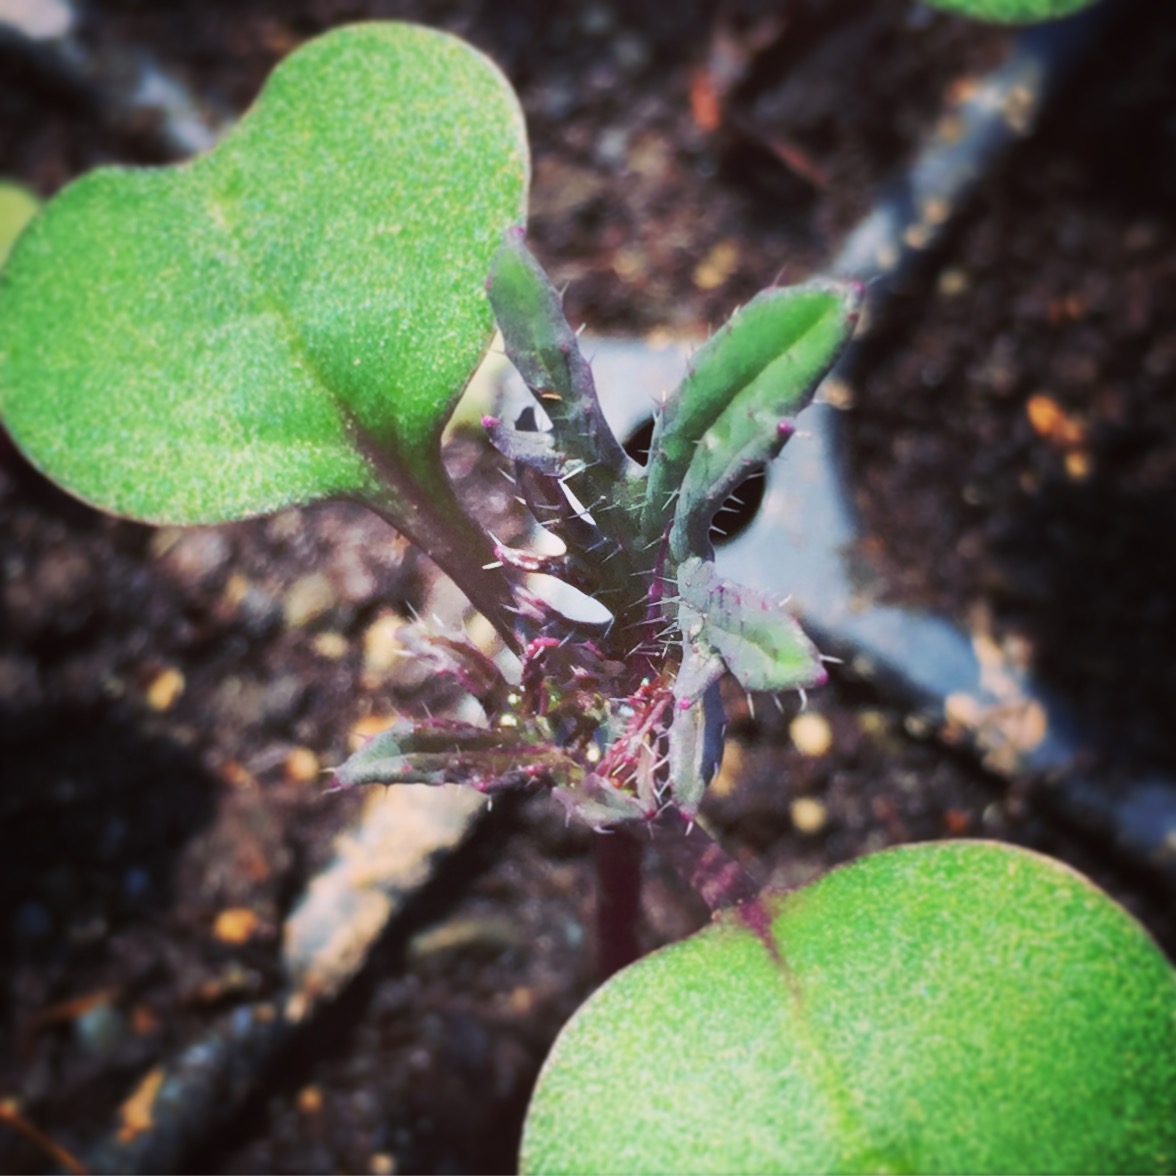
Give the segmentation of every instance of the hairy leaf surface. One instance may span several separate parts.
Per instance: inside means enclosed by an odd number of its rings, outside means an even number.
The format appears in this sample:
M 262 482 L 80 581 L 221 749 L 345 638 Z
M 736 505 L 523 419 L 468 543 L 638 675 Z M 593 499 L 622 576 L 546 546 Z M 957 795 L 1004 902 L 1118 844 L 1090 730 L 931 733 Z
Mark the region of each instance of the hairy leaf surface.
M 763 935 L 733 910 L 706 930 L 640 961 L 600 988 L 561 1033 L 540 1077 L 523 1134 L 522 1170 L 529 1173 L 1050 1172 L 1165 1172 L 1176 1166 L 1176 973 L 1140 926 L 1093 885 L 1063 865 L 1018 848 L 987 843 L 957 842 L 904 847 L 859 860 L 794 893 L 768 900 Z
M 18 242 L 0 283 L 0 409 L 13 436 L 39 467 L 78 496 L 109 510 L 153 521 L 208 522 L 243 517 L 329 496 L 372 498 L 411 535 L 450 504 L 436 452 L 442 427 L 490 339 L 492 323 L 483 280 L 504 232 L 523 217 L 528 165 L 521 113 L 508 85 L 491 62 L 452 36 L 404 24 L 376 23 L 342 28 L 307 44 L 275 70 L 253 108 L 216 150 L 187 164 L 155 170 L 101 169 L 77 181 L 56 198 Z

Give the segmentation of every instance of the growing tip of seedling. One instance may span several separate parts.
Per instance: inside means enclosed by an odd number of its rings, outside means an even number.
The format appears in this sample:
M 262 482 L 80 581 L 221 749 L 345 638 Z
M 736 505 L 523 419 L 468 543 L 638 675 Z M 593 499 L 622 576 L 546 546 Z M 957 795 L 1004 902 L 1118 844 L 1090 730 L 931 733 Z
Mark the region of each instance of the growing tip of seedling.
M 490 414 L 484 414 L 481 419 L 481 424 L 484 429 L 491 430 L 498 428 L 502 423 L 500 417 Z

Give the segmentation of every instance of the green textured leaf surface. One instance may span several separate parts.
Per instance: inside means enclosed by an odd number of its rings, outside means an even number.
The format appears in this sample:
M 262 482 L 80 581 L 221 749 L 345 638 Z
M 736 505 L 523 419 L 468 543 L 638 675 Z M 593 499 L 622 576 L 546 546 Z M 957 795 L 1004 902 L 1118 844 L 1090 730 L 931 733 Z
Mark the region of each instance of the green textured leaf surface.
M 1091 6 L 1096 0 L 926 0 L 930 6 L 987 22 L 1014 24 L 1030 24 L 1064 17 Z
M 827 676 L 819 652 L 783 603 L 720 577 L 713 562 L 690 557 L 678 568 L 677 581 L 680 596 L 679 625 L 695 656 L 683 664 L 708 660 L 712 653 L 717 654 L 741 686 L 750 691 L 776 691 L 817 686 L 825 683 Z M 708 683 L 699 675 L 702 685 L 688 691 L 679 681 L 675 692 L 688 698 Z
M 1168 962 L 1138 924 L 1093 885 L 1062 865 L 1023 850 L 975 841 L 905 847 L 858 860 L 799 892 L 769 900 L 777 957 L 731 913 L 702 933 L 644 959 L 605 984 L 564 1028 L 540 1077 L 525 1127 L 521 1165 L 525 1172 L 1165 1172 L 1176 1166 L 1176 979 Z
M 36 196 L 22 186 L 9 182 L 0 182 L 0 265 L 6 259 L 13 243 L 39 209 L 41 204 Z
M 341 28 L 304 46 L 274 71 L 254 107 L 216 150 L 188 164 L 157 170 L 100 169 L 67 188 L 24 233 L 0 279 L 0 411 L 18 443 L 48 475 L 97 506 L 153 521 L 208 522 L 241 517 L 328 496 L 378 497 L 392 516 L 411 483 L 444 496 L 436 453 L 443 424 L 489 341 L 492 323 L 483 280 L 503 233 L 523 217 L 528 167 L 521 113 L 508 85 L 490 61 L 454 37 L 410 25 L 379 23 Z M 378 480 L 397 482 L 391 499 Z
M 855 287 L 816 282 L 804 285 L 763 291 L 737 313 L 694 355 L 690 371 L 657 419 L 649 457 L 644 527 L 649 536 L 660 534 L 671 513 L 674 498 L 706 437 L 724 417 L 742 438 L 733 421 L 743 421 L 744 430 L 761 431 L 760 416 L 770 416 L 769 433 L 780 420 L 793 417 L 805 406 L 852 330 L 857 303 Z M 731 452 L 728 438 L 723 453 Z

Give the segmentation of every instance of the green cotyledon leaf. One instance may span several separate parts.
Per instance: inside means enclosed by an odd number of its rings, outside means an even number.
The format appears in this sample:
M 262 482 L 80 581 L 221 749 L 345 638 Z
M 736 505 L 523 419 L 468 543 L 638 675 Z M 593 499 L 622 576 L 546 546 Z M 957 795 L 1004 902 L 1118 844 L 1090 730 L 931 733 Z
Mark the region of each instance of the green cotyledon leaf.
M 977 841 L 904 846 L 858 860 L 797 891 L 724 912 L 702 932 L 646 957 L 599 988 L 562 1031 L 540 1075 L 527 1116 L 520 1167 L 524 1173 L 1171 1172 L 1176 1164 L 1176 973 L 1144 929 L 1094 885 L 1062 864 L 1015 847 Z
M 448 34 L 398 22 L 342 27 L 304 45 L 274 71 L 251 110 L 213 152 L 183 165 L 149 170 L 101 168 L 67 187 L 25 231 L 0 278 L 0 412 L 15 441 L 38 467 L 78 497 L 114 512 L 154 522 L 219 522 L 331 496 L 367 500 L 445 565 L 468 549 L 472 568 L 488 550 L 455 501 L 438 459 L 442 428 L 492 337 L 492 319 L 483 281 L 505 231 L 523 220 L 529 167 L 522 115 L 512 89 L 489 59 Z
M 0 181 L 0 264 L 4 261 L 10 251 L 12 245 L 20 233 L 40 208 L 40 202 L 34 194 L 19 185 L 5 181 Z
M 1093 5 L 1096 0 L 926 0 L 931 6 L 967 16 L 977 20 L 1011 24 L 1027 24 L 1047 21 L 1061 18 Z

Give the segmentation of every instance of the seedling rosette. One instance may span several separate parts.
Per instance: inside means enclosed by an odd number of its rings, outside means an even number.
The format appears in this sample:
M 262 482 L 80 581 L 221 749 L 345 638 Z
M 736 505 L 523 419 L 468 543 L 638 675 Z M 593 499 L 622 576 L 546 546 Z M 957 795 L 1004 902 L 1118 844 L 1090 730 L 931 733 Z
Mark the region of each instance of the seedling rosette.
M 795 420 L 852 334 L 862 292 L 855 284 L 822 282 L 766 291 L 741 310 L 697 353 L 687 376 L 659 409 L 646 465 L 629 457 L 603 417 L 592 374 L 554 289 L 517 231 L 511 231 L 492 261 L 487 290 L 510 358 L 536 401 L 514 422 L 486 418 L 490 441 L 512 462 L 520 491 L 537 523 L 563 543 L 561 556 L 544 557 L 497 546 L 497 557 L 507 570 L 546 572 L 602 602 L 612 615 L 606 624 L 577 622 L 516 583 L 520 628 L 528 637 L 520 692 L 503 681 L 495 694 L 508 705 L 487 712 L 489 732 L 475 726 L 454 735 L 453 752 L 490 738 L 484 763 L 502 752 L 503 731 L 526 770 L 470 772 L 468 781 L 489 792 L 507 786 L 551 786 L 568 809 L 597 828 L 654 818 L 666 803 L 693 817 L 717 755 L 717 679 L 727 671 L 748 690 L 776 692 L 811 687 L 826 679 L 821 656 L 782 604 L 719 577 L 709 534 L 714 516 L 742 481 L 776 457 L 795 429 Z M 339 770 L 339 780 L 422 781 L 415 744 L 391 733 L 375 739 Z M 558 747 L 558 757 L 534 754 L 537 747 Z M 570 714 L 594 717 L 568 725 Z

